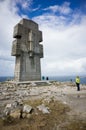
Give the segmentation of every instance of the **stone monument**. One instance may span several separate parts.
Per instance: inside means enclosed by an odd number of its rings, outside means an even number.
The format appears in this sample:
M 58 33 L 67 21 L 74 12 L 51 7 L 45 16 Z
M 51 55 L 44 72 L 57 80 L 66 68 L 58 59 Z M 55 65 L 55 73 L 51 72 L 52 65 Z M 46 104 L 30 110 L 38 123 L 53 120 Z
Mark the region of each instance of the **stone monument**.
M 16 57 L 15 65 L 15 69 L 14 76 L 16 81 L 26 81 L 37 80 L 41 80 L 41 71 L 40 58 L 44 57 L 43 56 L 43 45 L 39 44 L 39 42 L 42 42 L 42 33 L 39 29 L 38 24 L 31 20 L 23 19 L 14 27 L 13 39 L 14 37 L 15 39 L 12 44 L 12 53 L 11 55 Z

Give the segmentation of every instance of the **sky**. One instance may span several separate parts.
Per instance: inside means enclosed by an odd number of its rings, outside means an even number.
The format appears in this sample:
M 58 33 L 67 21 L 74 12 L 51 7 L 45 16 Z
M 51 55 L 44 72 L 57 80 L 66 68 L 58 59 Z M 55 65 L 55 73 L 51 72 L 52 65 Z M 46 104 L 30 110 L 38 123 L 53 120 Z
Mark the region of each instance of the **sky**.
M 86 75 L 86 0 L 0 0 L 0 76 L 13 76 L 14 74 L 15 62 L 15 57 L 11 56 L 12 45 L 13 37 L 13 27 L 23 18 L 31 19 L 32 20 L 39 24 L 39 30 L 41 30 L 43 34 L 43 42 L 40 44 L 43 44 L 44 58 L 41 59 L 41 71 L 42 75 L 49 76 L 80 75 Z

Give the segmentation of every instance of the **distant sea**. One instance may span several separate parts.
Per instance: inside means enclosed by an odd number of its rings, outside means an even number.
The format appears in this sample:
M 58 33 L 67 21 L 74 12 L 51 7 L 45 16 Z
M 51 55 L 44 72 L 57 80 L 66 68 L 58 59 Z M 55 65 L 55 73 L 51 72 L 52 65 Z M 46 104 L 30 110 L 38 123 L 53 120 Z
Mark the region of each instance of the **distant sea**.
M 75 76 L 49 76 L 48 75 L 49 80 L 53 80 L 63 82 L 70 81 L 75 82 Z M 0 77 L 0 82 L 4 82 L 4 81 L 13 79 L 15 77 L 8 76 L 4 76 L 6 77 Z M 80 76 L 81 84 L 86 84 L 86 76 Z M 45 81 L 47 76 L 44 76 L 44 79 Z
M 76 76 L 49 76 L 50 81 L 51 80 L 54 80 L 63 82 L 70 81 L 75 82 L 75 80 Z M 80 76 L 80 80 L 81 84 L 86 84 L 86 76 Z
M 5 77 L 0 77 L 0 82 L 4 82 L 4 81 L 13 79 L 15 77 L 9 76 L 3 76 Z

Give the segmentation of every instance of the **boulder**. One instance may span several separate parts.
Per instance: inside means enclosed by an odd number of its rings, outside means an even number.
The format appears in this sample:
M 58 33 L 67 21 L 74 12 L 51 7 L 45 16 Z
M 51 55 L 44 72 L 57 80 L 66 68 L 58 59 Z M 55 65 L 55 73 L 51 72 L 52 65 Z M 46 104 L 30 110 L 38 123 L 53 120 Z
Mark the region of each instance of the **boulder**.
M 49 108 L 47 106 L 46 108 L 44 104 L 40 104 L 42 105 L 37 106 L 38 109 L 44 113 L 42 114 L 50 113 L 49 110 Z
M 30 113 L 31 112 L 33 108 L 29 105 L 25 104 L 23 108 L 23 112 Z
M 14 118 L 18 118 L 19 119 L 21 115 L 21 113 L 20 109 L 16 109 L 16 110 L 10 113 L 10 116 Z

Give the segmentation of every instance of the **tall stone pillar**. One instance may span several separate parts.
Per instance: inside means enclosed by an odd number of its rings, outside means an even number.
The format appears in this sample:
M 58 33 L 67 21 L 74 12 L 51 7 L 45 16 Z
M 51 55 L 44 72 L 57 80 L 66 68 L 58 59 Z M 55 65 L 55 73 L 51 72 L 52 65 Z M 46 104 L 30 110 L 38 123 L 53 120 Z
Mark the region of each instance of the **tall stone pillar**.
M 16 57 L 15 66 L 15 70 L 14 74 L 16 82 L 17 81 L 26 81 L 37 80 L 41 80 L 41 71 L 40 58 L 44 57 L 43 56 L 43 45 L 39 44 L 39 42 L 42 42 L 42 33 L 43 32 L 39 31 L 38 24 L 31 20 L 23 19 L 14 27 L 14 31 L 13 36 L 15 39 L 13 42 L 12 47 L 12 56 L 15 56 Z

